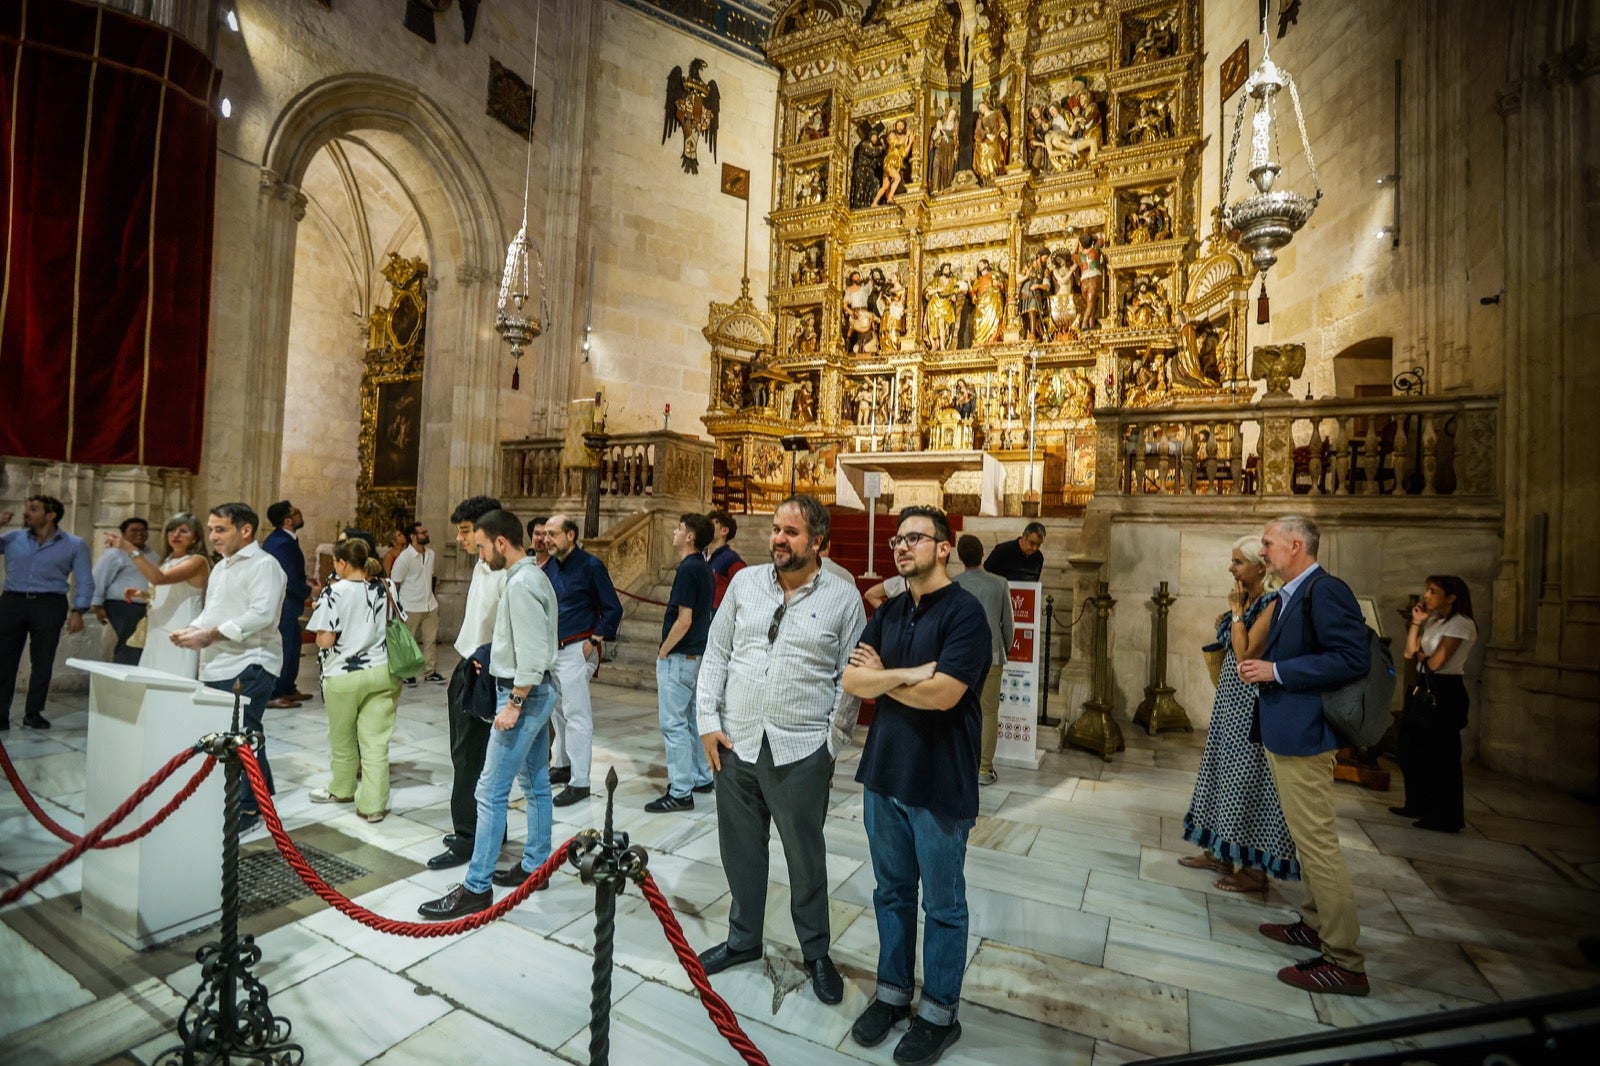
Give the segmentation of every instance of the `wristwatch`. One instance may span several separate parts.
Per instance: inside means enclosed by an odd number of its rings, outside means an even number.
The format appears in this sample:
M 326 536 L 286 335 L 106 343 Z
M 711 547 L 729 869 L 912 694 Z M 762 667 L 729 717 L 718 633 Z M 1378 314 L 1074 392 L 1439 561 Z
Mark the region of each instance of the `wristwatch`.
M 1242 623 L 1244 620 L 1243 616 L 1235 613 L 1232 617 L 1232 623 Z
M 513 692 L 508 698 L 508 702 L 512 707 L 520 709 L 524 705 L 525 697 L 517 694 Z

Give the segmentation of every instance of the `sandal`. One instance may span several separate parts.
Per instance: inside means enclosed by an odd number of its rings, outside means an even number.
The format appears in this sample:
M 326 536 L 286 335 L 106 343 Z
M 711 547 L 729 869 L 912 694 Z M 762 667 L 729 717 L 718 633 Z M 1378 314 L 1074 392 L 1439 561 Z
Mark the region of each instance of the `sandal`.
M 1265 892 L 1269 886 L 1265 875 L 1260 875 L 1259 880 L 1255 877 L 1244 875 L 1244 871 L 1240 871 L 1231 874 L 1214 882 L 1214 887 L 1228 892 L 1245 893 Z
M 1179 865 L 1189 868 L 1213 870 L 1224 874 L 1231 875 L 1233 871 L 1232 865 L 1217 858 L 1209 852 L 1204 852 L 1200 854 L 1185 857 L 1178 860 Z

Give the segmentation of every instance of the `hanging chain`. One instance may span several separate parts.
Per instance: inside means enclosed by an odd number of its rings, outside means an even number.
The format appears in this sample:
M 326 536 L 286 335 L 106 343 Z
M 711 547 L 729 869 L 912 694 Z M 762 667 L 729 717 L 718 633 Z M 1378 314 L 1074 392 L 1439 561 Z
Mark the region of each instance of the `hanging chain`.
M 1314 202 L 1319 202 L 1323 194 L 1306 127 L 1296 86 L 1292 77 L 1285 72 L 1284 76 L 1290 93 L 1308 167 L 1313 180 L 1315 191 Z
M 1236 117 L 1230 146 L 1224 171 L 1219 204 L 1226 216 L 1228 191 L 1231 185 L 1231 177 L 1235 158 L 1242 131 L 1246 96 L 1241 96 L 1236 111 Z

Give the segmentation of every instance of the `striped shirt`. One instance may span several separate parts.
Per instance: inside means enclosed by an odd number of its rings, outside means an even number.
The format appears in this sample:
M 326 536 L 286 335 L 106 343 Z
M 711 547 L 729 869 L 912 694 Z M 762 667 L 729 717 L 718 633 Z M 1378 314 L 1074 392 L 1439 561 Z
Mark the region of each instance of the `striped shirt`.
M 833 756 L 849 744 L 860 702 L 842 690 L 842 676 L 866 622 L 861 597 L 854 585 L 822 569 L 786 600 L 773 564 L 743 569 L 734 576 L 713 622 L 697 685 L 698 728 L 702 735 L 721 730 L 728 735 L 740 760 L 755 763 L 764 737 L 770 745 L 774 765 L 787 765 L 809 756 L 825 743 Z M 785 607 L 772 642 L 768 638 L 779 606 Z

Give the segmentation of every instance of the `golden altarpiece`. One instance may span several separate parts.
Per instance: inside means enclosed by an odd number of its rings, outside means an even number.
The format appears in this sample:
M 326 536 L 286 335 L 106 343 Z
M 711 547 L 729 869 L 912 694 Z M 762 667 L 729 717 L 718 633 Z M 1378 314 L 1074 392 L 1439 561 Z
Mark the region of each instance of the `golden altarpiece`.
M 1046 511 L 1085 502 L 1095 485 L 1095 405 L 1151 406 L 1209 401 L 1240 386 L 1250 263 L 1197 203 L 1200 158 L 1201 8 L 1200 1 L 881 0 L 863 25 L 864 2 L 799 0 L 780 7 L 766 51 L 779 71 L 768 312 L 757 311 L 747 292 L 732 304 L 713 303 L 705 334 L 712 347 L 711 395 L 705 422 L 727 467 L 770 495 L 786 491 L 790 472 L 778 439 L 803 434 L 811 447 L 794 461 L 799 487 L 831 498 L 840 452 L 988 451 L 1006 465 L 1008 506 L 1038 501 Z
M 392 289 L 388 307 L 375 307 L 367 319 L 368 333 L 360 391 L 361 412 L 356 525 L 384 538 L 389 530 L 410 524 L 415 513 L 422 419 L 422 395 L 429 271 L 423 260 L 391 254 L 382 272 Z

